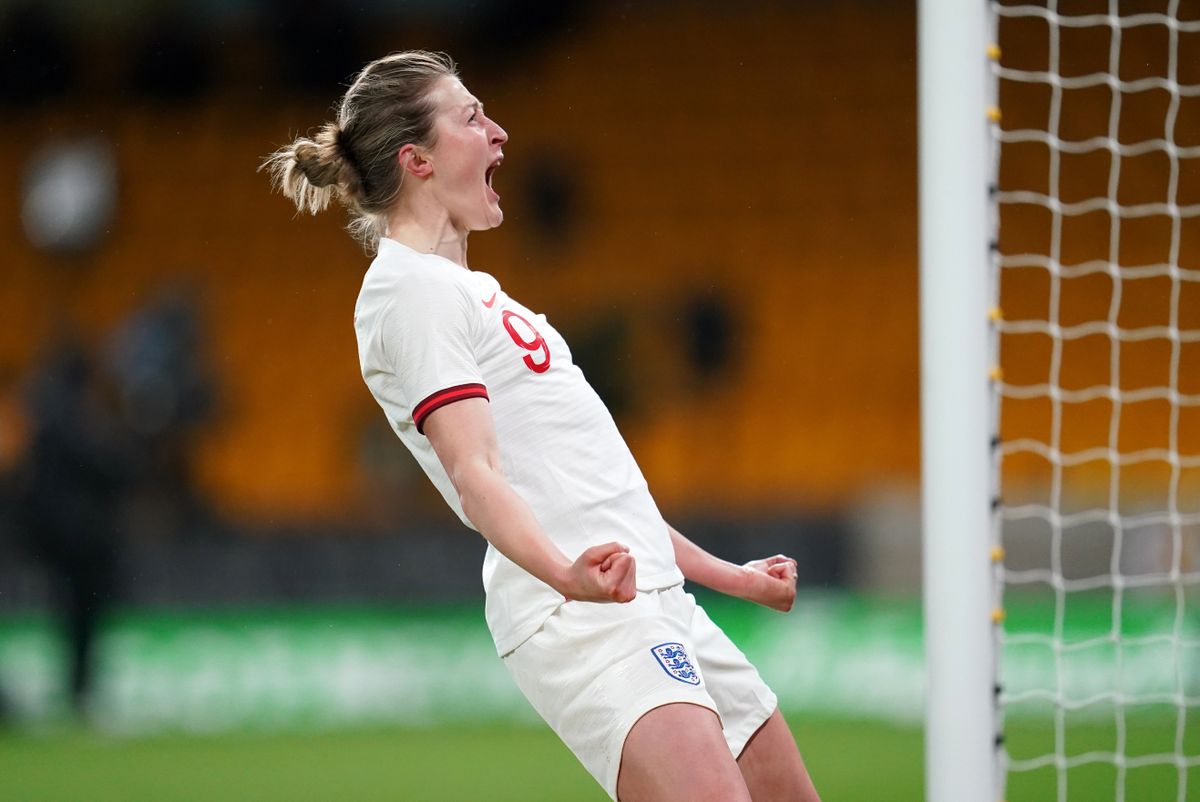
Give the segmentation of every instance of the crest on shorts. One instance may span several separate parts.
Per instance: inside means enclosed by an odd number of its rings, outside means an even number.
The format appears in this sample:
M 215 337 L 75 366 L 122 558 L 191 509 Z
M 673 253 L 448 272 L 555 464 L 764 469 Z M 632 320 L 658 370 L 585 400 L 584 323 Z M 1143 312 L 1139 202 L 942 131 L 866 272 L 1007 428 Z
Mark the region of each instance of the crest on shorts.
M 692 685 L 700 685 L 701 678 L 681 643 L 669 642 L 652 647 L 651 652 L 668 675 L 677 680 Z

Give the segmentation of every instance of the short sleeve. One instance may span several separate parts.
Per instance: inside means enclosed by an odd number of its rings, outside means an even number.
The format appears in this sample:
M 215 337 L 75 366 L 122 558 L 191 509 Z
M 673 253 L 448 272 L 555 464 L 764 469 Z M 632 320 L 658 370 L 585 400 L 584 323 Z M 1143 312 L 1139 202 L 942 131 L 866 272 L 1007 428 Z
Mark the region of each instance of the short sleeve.
M 398 382 L 402 393 L 411 405 L 411 413 L 418 432 L 423 434 L 424 424 L 430 414 L 441 407 L 469 398 L 489 398 L 473 348 L 473 307 L 465 289 L 457 283 L 444 280 L 420 280 L 402 289 L 389 304 L 381 319 L 383 352 Z

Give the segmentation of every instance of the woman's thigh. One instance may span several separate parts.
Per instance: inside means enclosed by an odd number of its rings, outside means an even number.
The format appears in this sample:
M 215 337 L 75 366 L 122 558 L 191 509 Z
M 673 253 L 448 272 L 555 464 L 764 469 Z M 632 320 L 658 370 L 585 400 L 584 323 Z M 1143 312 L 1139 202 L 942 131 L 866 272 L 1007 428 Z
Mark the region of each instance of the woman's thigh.
M 641 717 L 628 733 L 623 748 L 617 786 L 618 799 L 622 802 L 651 802 L 686 799 L 692 802 L 752 802 L 741 773 L 726 743 L 719 718 L 711 709 L 688 703 L 673 703 L 654 708 Z
M 648 712 L 673 703 L 708 709 L 707 717 L 717 723 L 717 707 L 708 692 L 703 677 L 690 656 L 694 651 L 686 624 L 663 610 L 659 592 L 649 592 L 624 605 L 590 605 L 578 602 L 565 603 L 534 636 L 504 658 L 504 662 L 527 699 L 613 799 L 617 796 L 618 772 L 627 735 Z M 724 757 L 733 759 L 727 745 Z
M 737 762 L 754 802 L 821 802 L 789 728 L 781 713 L 777 709 L 750 739 L 738 758 Z

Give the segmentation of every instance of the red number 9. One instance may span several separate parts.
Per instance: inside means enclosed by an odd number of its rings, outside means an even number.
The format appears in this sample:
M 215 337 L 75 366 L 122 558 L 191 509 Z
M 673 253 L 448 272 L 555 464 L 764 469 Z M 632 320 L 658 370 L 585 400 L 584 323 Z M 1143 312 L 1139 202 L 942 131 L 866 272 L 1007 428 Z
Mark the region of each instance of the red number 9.
M 535 361 L 533 354 L 524 356 L 523 360 L 530 369 L 538 374 L 549 370 L 551 359 L 548 345 L 532 324 L 519 314 L 506 310 L 502 314 L 502 323 L 512 340 L 519 346 L 531 352 L 543 352 L 545 356 L 544 361 Z M 528 330 L 533 339 L 526 339 L 514 328 L 513 319 L 520 321 Z

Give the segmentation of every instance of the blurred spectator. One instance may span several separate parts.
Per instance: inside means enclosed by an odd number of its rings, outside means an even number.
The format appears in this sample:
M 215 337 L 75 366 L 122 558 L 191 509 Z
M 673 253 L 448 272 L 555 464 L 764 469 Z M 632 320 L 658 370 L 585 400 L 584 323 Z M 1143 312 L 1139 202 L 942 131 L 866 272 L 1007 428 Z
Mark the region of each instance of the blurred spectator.
M 25 445 L 26 431 L 24 415 L 15 393 L 11 390 L 13 383 L 5 371 L 0 376 L 0 559 L 10 559 L 15 545 L 17 529 L 13 514 L 15 506 L 15 471 L 26 450 Z M 4 688 L 0 686 L 0 728 L 5 725 L 9 717 L 9 705 Z
M 202 334 L 192 292 L 179 288 L 166 293 L 147 306 L 132 313 L 111 338 L 107 362 L 115 382 L 121 421 L 138 445 L 139 463 L 135 479 L 132 524 L 138 531 L 149 529 L 177 534 L 195 531 L 209 520 L 209 511 L 196 494 L 191 473 L 191 450 L 194 432 L 211 418 L 214 406 L 213 384 L 203 358 Z
M 532 160 L 525 179 L 525 196 L 530 214 L 531 232 L 536 243 L 543 246 L 562 247 L 567 244 L 576 230 L 580 217 L 580 195 L 576 178 L 578 169 L 566 158 L 549 148 L 542 148 Z
M 694 295 L 687 303 L 683 310 L 684 335 L 689 363 L 697 379 L 703 384 L 716 380 L 731 366 L 736 334 L 734 316 L 726 298 L 711 286 L 707 292 L 702 291 Z
M 120 435 L 111 407 L 111 399 L 82 345 L 69 338 L 58 345 L 32 376 L 28 398 L 30 437 L 27 453 L 17 471 L 14 485 L 18 524 L 31 554 L 49 570 L 62 611 L 70 644 L 70 694 L 75 709 L 82 711 L 86 704 L 92 676 L 92 648 L 97 626 L 112 597 L 118 545 L 117 521 L 120 501 L 130 473 L 129 453 Z

